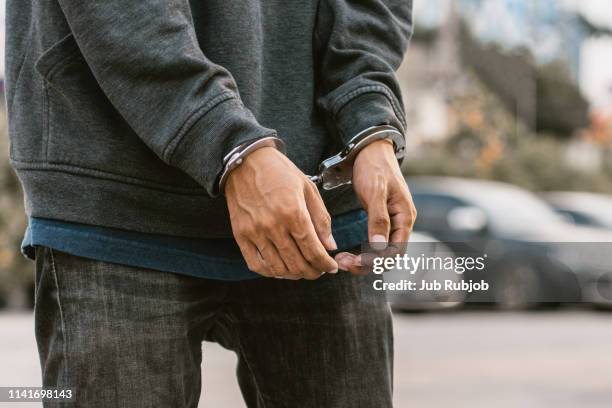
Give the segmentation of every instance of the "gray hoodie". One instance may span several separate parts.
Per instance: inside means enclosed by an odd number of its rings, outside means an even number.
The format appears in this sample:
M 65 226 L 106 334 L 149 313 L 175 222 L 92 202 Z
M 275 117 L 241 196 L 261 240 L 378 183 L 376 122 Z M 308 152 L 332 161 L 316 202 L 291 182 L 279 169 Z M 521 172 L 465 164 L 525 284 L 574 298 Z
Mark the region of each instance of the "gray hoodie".
M 406 129 L 400 92 L 394 73 L 402 60 L 412 30 L 410 0 L 7 0 L 6 78 L 11 160 L 24 187 L 27 213 L 31 216 L 139 231 L 189 237 L 225 237 L 231 234 L 225 199 L 217 195 L 216 186 L 224 154 L 242 142 L 275 134 L 286 142 L 288 157 L 305 173 L 313 173 L 322 159 L 338 151 L 353 135 L 370 126 L 387 124 Z M 349 187 L 322 194 L 329 210 L 334 215 L 360 207 Z

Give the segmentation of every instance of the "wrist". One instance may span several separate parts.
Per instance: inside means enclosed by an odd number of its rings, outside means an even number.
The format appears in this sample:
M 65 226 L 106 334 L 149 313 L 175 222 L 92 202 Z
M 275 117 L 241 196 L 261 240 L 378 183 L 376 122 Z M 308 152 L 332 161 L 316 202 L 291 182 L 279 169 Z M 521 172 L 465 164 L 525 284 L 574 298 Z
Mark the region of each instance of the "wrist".
M 247 157 L 262 149 L 274 149 L 283 154 L 285 150 L 284 142 L 278 138 L 273 136 L 272 136 L 245 143 L 231 150 L 224 158 L 223 171 L 219 177 L 218 187 L 221 194 L 223 194 L 228 180 L 230 176 L 237 168 L 242 166 Z
M 371 143 L 366 146 L 358 153 L 356 157 L 360 157 L 358 156 L 365 151 L 376 151 L 388 153 L 395 157 L 394 143 L 392 139 L 385 139 L 377 140 Z
M 405 152 L 405 142 L 403 134 L 394 127 L 385 125 L 371 127 L 365 130 L 353 137 L 341 152 L 325 160 L 320 164 L 318 174 L 310 178 L 327 191 L 351 183 L 353 169 L 357 156 L 365 149 L 375 143 L 384 141 L 384 144 L 377 144 L 380 146 L 385 146 L 384 149 L 390 149 L 393 159 L 401 161 Z
M 285 157 L 282 153 L 275 148 L 266 146 L 256 150 L 245 156 L 241 164 L 238 166 L 228 171 L 224 185 L 224 194 L 228 195 L 230 191 L 234 190 L 234 186 L 239 185 L 243 180 L 247 183 L 251 183 L 253 179 L 260 170 L 267 171 L 264 166 L 279 157 Z

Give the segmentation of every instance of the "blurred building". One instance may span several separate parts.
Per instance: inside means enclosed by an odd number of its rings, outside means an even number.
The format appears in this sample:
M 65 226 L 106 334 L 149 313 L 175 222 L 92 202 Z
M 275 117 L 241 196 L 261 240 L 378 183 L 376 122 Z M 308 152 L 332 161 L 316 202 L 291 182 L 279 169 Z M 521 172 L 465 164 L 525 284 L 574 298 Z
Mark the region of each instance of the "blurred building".
M 612 76 L 608 85 L 605 74 L 593 75 L 593 67 L 601 67 L 597 59 L 612 58 L 612 52 L 592 54 L 588 52 L 591 39 L 611 35 L 611 30 L 606 26 L 593 23 L 567 1 L 547 0 L 532 1 L 520 0 L 432 0 L 415 3 L 416 32 L 413 43 L 400 74 L 410 99 L 407 104 L 416 136 L 428 140 L 442 139 L 453 133 L 452 119 L 448 113 L 448 103 L 466 90 L 466 70 L 475 72 L 480 80 L 498 97 L 507 110 L 530 129 L 538 132 L 542 131 L 565 137 L 575 135 L 578 130 L 589 126 L 589 109 L 600 106 L 592 92 L 583 92 L 594 87 L 601 93 L 609 93 L 612 102 Z M 599 2 L 600 7 L 612 8 L 612 3 Z M 591 0 L 579 4 L 596 4 Z
M 540 64 L 560 61 L 566 65 L 571 75 L 592 102 L 599 102 L 591 99 L 601 99 L 601 93 L 605 92 L 612 104 L 612 94 L 608 90 L 612 85 L 612 74 L 607 75 L 593 67 L 599 65 L 609 67 L 612 62 L 612 40 L 602 45 L 600 40 L 598 47 L 590 47 L 593 37 L 610 36 L 612 28 L 612 19 L 604 17 L 612 17 L 612 2 L 593 0 L 574 1 L 570 0 L 429 0 L 425 2 L 417 2 L 415 11 L 417 23 L 426 28 L 442 28 L 453 8 L 457 10 L 475 38 L 485 43 L 495 43 L 509 50 L 520 48 L 528 49 Z M 588 65 L 586 73 L 582 69 L 583 65 Z
M 561 60 L 567 64 L 575 80 L 579 79 L 581 60 L 581 47 L 589 33 L 580 15 L 564 6 L 562 1 L 552 0 L 527 1 L 523 0 L 460 0 L 462 16 L 468 23 L 476 37 L 481 40 L 496 42 L 509 48 L 524 47 L 528 48 L 539 62 L 545 63 L 555 60 Z

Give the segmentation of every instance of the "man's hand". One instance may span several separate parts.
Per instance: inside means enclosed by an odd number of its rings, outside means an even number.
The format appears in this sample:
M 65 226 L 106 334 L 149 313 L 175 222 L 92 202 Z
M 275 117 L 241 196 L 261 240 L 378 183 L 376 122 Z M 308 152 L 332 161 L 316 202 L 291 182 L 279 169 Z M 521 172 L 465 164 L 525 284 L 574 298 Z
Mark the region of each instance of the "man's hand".
M 264 147 L 248 155 L 240 166 L 230 172 L 226 183 L 225 190 L 233 233 L 250 270 L 264 276 L 294 279 L 318 279 L 324 272 L 337 273 L 338 264 L 325 251 L 338 249 L 331 234 L 331 218 L 315 185 L 286 157 L 274 148 Z
M 373 247 L 378 246 L 382 249 L 390 242 L 401 249 L 408 240 L 416 218 L 416 210 L 409 190 L 399 167 L 393 148 L 393 143 L 389 140 L 381 140 L 368 145 L 357 155 L 353 168 L 353 176 L 352 181 L 353 187 L 368 215 L 368 232 L 369 240 Z M 340 268 L 357 274 L 362 272 L 362 258 L 358 255 L 343 252 L 338 254 L 335 258 Z

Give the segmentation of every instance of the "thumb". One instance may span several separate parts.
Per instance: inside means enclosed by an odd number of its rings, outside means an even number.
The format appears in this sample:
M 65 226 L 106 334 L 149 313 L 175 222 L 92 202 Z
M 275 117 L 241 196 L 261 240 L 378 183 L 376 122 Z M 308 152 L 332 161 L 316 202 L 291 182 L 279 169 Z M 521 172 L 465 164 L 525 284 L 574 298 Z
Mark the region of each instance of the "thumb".
M 318 190 L 318 189 L 313 185 L 306 188 L 305 200 L 310 217 L 317 235 L 326 250 L 331 251 L 337 250 L 337 246 L 332 234 L 331 223 L 331 218 L 325 206 Z
M 368 219 L 368 235 L 372 248 L 376 250 L 381 250 L 385 249 L 389 238 L 390 228 L 390 218 L 387 206 L 386 196 L 378 195 L 371 200 L 367 207 Z

